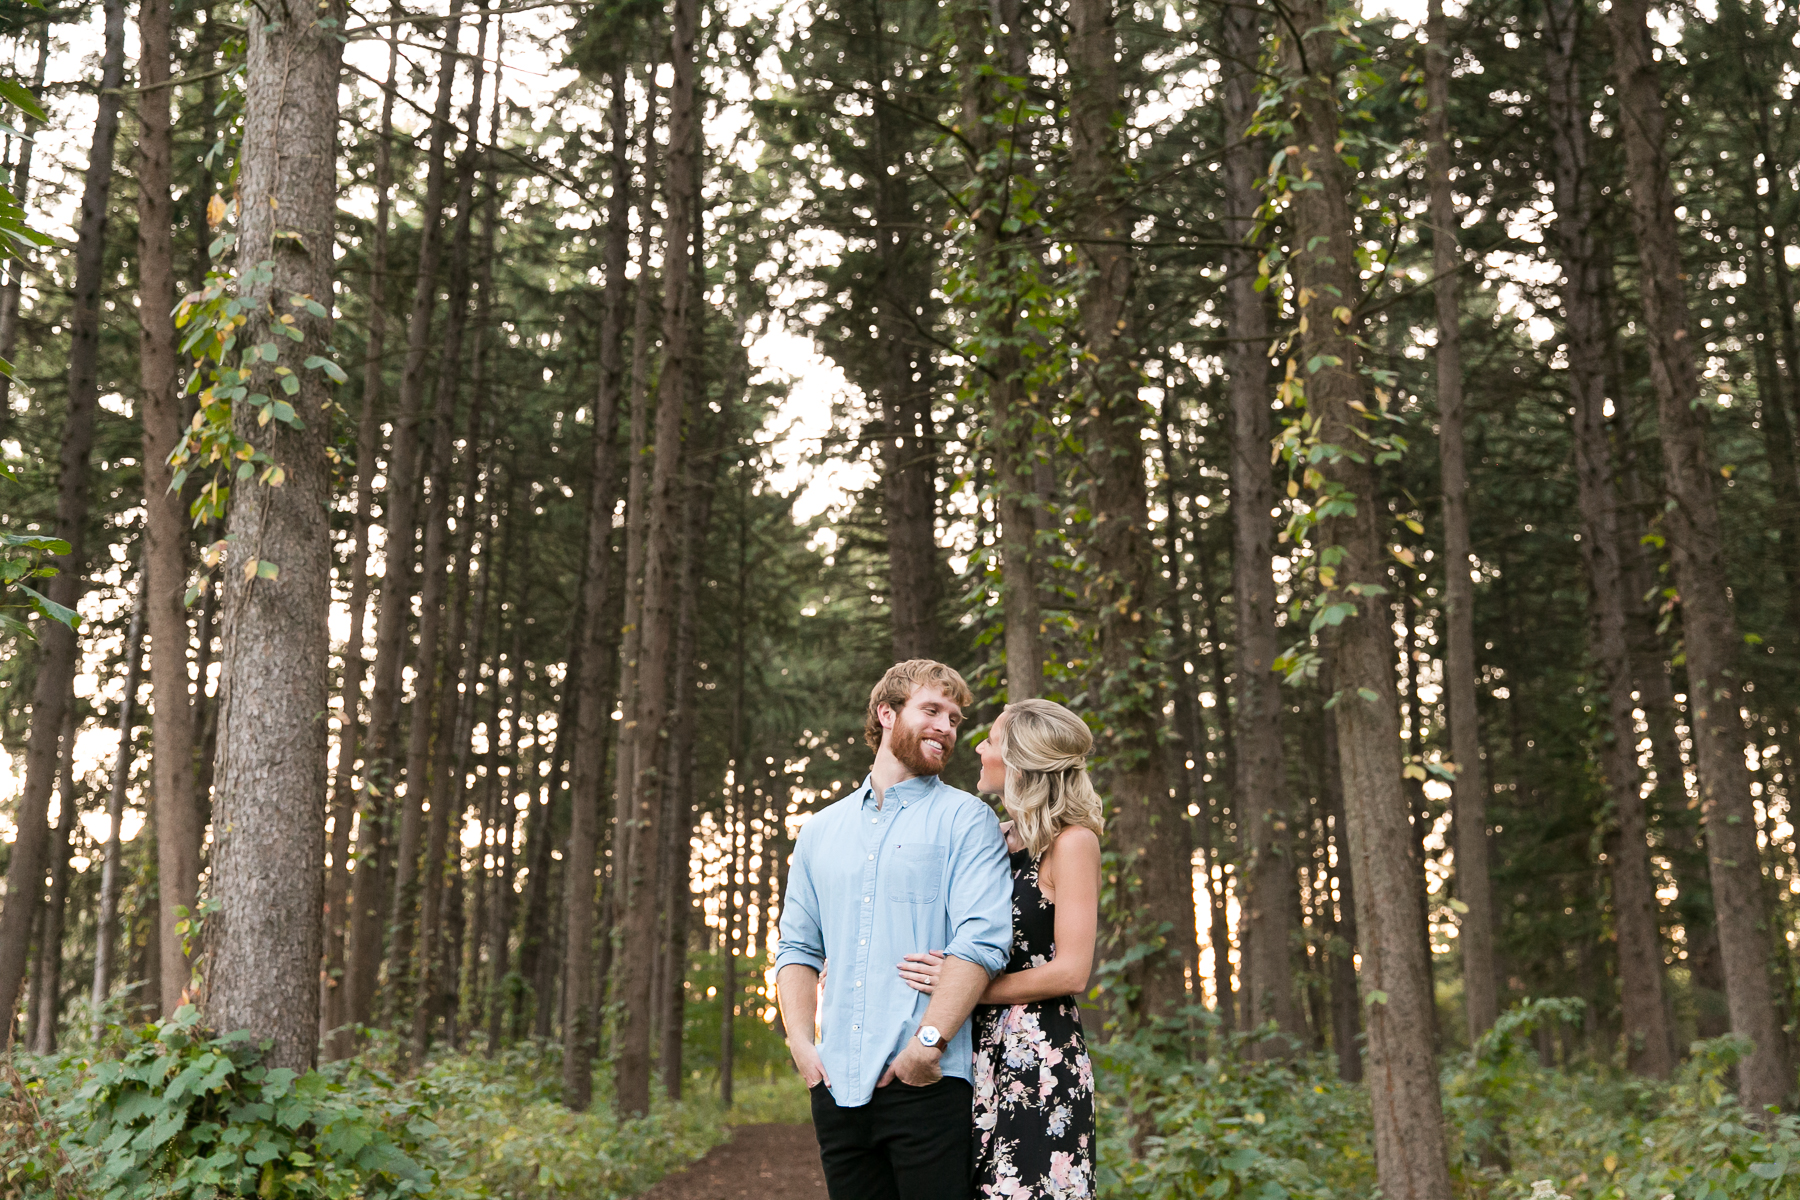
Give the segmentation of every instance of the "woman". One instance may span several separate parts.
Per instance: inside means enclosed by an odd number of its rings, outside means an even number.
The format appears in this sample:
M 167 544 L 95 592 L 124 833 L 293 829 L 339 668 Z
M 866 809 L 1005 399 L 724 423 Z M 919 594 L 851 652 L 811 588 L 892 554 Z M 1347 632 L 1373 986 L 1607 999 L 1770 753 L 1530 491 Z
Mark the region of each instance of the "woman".
M 1087 776 L 1086 758 L 1094 740 L 1082 719 L 1061 705 L 1035 698 L 1008 705 L 978 749 L 982 767 L 978 789 L 1001 794 L 1010 822 L 1004 824 L 1014 871 L 1012 956 L 1003 973 L 991 982 L 973 1016 L 977 1196 L 1027 1200 L 1077 1200 L 1094 1196 L 1095 1115 L 1092 1068 L 1080 1024 L 1076 995 L 1085 989 L 1093 965 L 1101 874 L 1102 805 Z M 921 992 L 933 991 L 942 954 L 911 954 L 898 965 L 904 981 Z

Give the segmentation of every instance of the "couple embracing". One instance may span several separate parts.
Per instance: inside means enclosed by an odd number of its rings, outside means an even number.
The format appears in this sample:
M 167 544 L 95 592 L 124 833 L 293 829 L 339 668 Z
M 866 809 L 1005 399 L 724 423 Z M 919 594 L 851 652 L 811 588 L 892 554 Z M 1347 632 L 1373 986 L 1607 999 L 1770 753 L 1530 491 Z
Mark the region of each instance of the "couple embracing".
M 1034 699 L 1009 704 L 978 748 L 981 791 L 999 796 L 1010 820 L 1003 825 L 985 802 L 941 781 L 972 694 L 957 671 L 927 659 L 893 666 L 871 692 L 865 734 L 877 757 L 862 786 L 814 816 L 801 830 L 791 862 L 780 925 L 776 979 L 793 1059 L 808 1087 L 828 1190 L 833 1200 L 1077 1199 L 1094 1196 L 1095 1113 L 1093 1075 L 1074 998 L 1086 985 L 1094 958 L 1101 868 L 1101 805 L 1085 770 L 1093 739 L 1082 719 L 1061 705 Z

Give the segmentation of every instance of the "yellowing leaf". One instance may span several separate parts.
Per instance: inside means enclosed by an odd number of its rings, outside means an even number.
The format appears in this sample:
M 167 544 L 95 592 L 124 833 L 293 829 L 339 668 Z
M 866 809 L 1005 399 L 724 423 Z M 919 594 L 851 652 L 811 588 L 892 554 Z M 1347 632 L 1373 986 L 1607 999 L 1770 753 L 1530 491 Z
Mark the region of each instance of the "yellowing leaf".
M 206 209 L 206 219 L 209 227 L 216 227 L 222 222 L 226 215 L 226 207 L 221 195 L 215 194 L 208 201 Z
M 1424 531 L 1422 524 L 1415 519 L 1411 518 L 1404 518 L 1403 523 L 1409 530 L 1415 534 L 1422 535 Z
M 253 558 L 246 560 L 242 574 L 242 578 L 247 581 L 251 580 L 257 573 L 257 560 Z

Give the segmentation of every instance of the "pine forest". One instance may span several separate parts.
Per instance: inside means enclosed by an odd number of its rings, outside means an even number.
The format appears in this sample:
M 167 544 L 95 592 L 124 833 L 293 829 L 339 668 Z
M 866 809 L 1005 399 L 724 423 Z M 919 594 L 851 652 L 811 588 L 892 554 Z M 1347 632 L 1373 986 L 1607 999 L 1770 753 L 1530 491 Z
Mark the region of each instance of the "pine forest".
M 868 690 L 894 662 L 929 657 L 956 667 L 975 694 L 944 780 L 974 790 L 977 746 L 1008 702 L 1049 697 L 1086 719 L 1106 815 L 1098 952 L 1080 1014 L 1095 1057 L 1101 1198 L 1695 1200 L 1800 1195 L 1800 841 L 1791 800 L 1800 751 L 1800 12 L 1793 0 L 793 0 L 0 0 L 0 865 L 0 1154 L 8 1199 L 426 1200 L 807 1195 L 780 1160 L 735 1191 L 692 1191 L 688 1163 L 811 1120 L 773 980 L 790 857 L 807 819 L 863 783 Z

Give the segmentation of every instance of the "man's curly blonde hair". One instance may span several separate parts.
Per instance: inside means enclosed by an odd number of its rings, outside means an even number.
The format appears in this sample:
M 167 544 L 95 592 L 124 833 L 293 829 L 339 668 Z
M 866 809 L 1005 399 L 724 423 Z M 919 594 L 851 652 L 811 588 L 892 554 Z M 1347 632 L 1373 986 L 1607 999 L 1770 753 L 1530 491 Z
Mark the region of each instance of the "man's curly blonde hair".
M 897 714 L 922 686 L 936 686 L 960 706 L 967 707 L 973 702 L 972 693 L 962 676 L 954 669 L 942 663 L 928 659 L 911 659 L 891 666 L 871 691 L 865 720 L 865 739 L 871 750 L 879 750 L 883 733 L 878 711 L 880 705 L 887 704 Z

